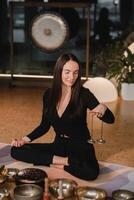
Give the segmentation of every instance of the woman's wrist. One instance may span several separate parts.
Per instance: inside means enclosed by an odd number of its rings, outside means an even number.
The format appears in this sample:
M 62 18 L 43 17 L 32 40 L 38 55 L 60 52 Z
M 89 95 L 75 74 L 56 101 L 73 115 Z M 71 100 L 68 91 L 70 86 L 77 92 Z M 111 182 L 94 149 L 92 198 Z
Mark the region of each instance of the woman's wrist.
M 101 105 L 106 108 L 108 107 L 103 103 L 100 103 L 100 105 Z
M 31 142 L 31 139 L 29 137 L 25 136 L 22 138 L 25 142 Z

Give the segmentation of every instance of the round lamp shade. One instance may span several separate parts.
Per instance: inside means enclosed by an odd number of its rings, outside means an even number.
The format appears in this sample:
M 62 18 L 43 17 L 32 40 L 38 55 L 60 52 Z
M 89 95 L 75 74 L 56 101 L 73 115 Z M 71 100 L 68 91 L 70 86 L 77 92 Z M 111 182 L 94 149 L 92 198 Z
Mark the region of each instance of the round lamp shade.
M 94 77 L 96 78 L 92 78 L 86 81 L 83 85 L 84 87 L 89 89 L 95 96 L 100 102 L 112 102 L 117 100 L 118 96 L 117 90 L 113 83 L 109 80 L 105 78 L 101 77 Z

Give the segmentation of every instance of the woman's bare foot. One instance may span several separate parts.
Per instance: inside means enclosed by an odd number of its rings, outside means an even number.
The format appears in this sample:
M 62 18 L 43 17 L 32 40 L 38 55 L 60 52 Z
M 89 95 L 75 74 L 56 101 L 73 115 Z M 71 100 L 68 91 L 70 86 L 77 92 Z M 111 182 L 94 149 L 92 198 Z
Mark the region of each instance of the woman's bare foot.
M 54 155 L 52 164 L 59 165 L 68 165 L 68 158 L 66 157 L 55 156 Z

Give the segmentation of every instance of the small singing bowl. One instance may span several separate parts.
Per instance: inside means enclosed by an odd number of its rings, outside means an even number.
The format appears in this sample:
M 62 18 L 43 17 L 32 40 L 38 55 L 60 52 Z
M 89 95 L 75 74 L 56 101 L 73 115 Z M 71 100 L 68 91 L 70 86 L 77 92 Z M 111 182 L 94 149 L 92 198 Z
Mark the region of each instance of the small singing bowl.
M 49 183 L 49 189 L 50 193 L 53 197 L 57 198 L 60 194 L 61 193 L 59 188 L 60 180 L 62 183 L 61 188 L 62 186 L 62 192 L 63 198 L 67 198 L 71 197 L 75 195 L 75 191 L 77 187 L 77 183 L 74 181 L 70 179 L 66 179 L 62 178 L 64 179 L 58 179 L 50 180 Z
M 13 195 L 15 200 L 42 200 L 43 196 L 43 190 L 40 186 L 33 184 L 24 184 L 22 185 L 16 186 L 14 190 L 14 194 Z
M 17 174 L 19 171 L 19 169 L 15 168 L 7 168 L 8 172 L 7 173 L 7 177 L 9 181 L 15 181 L 15 178 Z
M 112 192 L 112 196 L 114 200 L 127 200 L 134 199 L 134 193 L 128 190 L 120 189 L 118 190 L 116 190 Z
M 78 187 L 76 191 L 76 194 L 78 198 L 78 200 L 92 199 L 93 200 L 104 200 L 106 198 L 107 194 L 103 189 L 91 187 L 85 186 L 81 187 Z

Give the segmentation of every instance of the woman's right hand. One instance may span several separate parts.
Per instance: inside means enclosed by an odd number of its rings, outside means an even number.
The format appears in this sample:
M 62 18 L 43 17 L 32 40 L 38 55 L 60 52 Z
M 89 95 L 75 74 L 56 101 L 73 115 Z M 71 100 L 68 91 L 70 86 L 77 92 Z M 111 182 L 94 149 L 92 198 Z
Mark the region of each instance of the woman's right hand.
M 98 118 L 102 118 L 105 113 L 105 112 L 107 108 L 107 106 L 101 103 L 89 112 L 92 113 L 90 114 L 97 116 Z
M 26 136 L 20 139 L 15 139 L 17 138 L 13 139 L 12 138 L 11 146 L 20 147 L 24 145 L 25 144 L 30 143 L 30 139 Z

